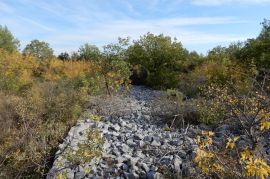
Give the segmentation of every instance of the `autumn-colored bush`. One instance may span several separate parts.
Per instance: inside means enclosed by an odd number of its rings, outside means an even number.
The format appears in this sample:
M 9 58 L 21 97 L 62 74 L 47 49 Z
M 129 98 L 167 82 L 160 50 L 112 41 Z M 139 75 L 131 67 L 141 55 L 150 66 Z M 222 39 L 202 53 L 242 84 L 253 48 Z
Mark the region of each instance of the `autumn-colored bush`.
M 1 129 L 0 138 L 0 142 L 1 144 L 4 143 L 5 140 L 8 136 L 9 138 L 9 133 L 11 132 L 13 128 L 13 127 L 17 125 L 17 121 L 16 118 L 17 116 L 11 104 L 10 105 L 9 97 L 5 95 L 2 93 L 0 93 L 0 131 Z M 18 131 L 13 131 L 15 133 Z M 3 149 L 2 147 L 1 149 Z
M 0 131 L 0 178 L 4 177 L 13 178 L 19 177 L 36 178 L 40 178 L 46 175 L 53 159 L 58 146 L 61 141 L 70 128 L 82 113 L 89 96 L 98 93 L 106 92 L 111 93 L 118 90 L 122 84 L 128 85 L 130 72 L 128 64 L 122 60 L 116 59 L 111 60 L 103 59 L 99 61 L 92 62 L 88 61 L 63 61 L 55 59 L 48 59 L 39 60 L 29 55 L 23 55 L 17 52 L 11 53 L 0 49 Z
M 177 88 L 180 91 L 188 98 L 194 98 L 198 97 L 200 93 L 200 89 L 206 85 L 206 82 L 207 80 L 205 76 L 192 72 L 185 74 L 180 74 L 179 80 Z
M 182 74 L 180 80 L 178 87 L 181 91 L 190 98 L 198 97 L 200 94 L 201 88 L 203 88 L 207 86 L 212 83 L 219 84 L 223 84 L 227 83 L 230 79 L 231 78 L 231 74 L 229 71 L 230 67 L 217 61 L 205 61 L 204 63 L 199 66 L 198 66 L 192 71 L 186 74 L 186 73 Z
M 249 82 L 249 77 L 256 74 L 256 69 L 252 68 L 253 69 L 245 69 L 240 65 L 236 63 L 228 61 L 224 62 L 210 61 L 208 61 L 199 68 L 196 69 L 195 73 L 199 74 L 197 75 L 202 75 L 206 77 L 208 84 L 212 84 L 213 83 L 221 85 L 225 85 L 226 84 L 231 83 L 239 87 L 243 85 L 245 89 L 248 86 L 244 86 Z
M 31 85 L 33 81 L 33 72 L 36 67 L 37 67 L 37 63 L 33 57 L 25 57 L 18 53 L 14 52 L 15 53 L 10 53 L 6 51 L 0 49 L 0 90 L 3 90 L 10 93 L 11 92 L 18 92 L 24 89 L 29 87 L 29 85 Z
M 89 94 L 92 94 L 98 91 L 104 86 L 102 82 L 100 82 L 101 75 L 100 74 L 101 70 L 100 66 L 97 65 L 99 64 L 83 61 L 63 61 L 55 59 L 52 60 L 44 61 L 43 61 L 39 63 L 39 67 L 38 68 L 35 72 L 36 76 L 37 77 L 41 80 L 46 81 L 53 81 L 57 82 L 61 81 L 65 81 L 70 84 L 72 88 L 77 89 L 83 90 Z
M 227 142 L 222 150 L 218 150 L 213 147 L 213 137 L 215 133 L 208 131 L 203 131 L 201 135 L 197 137 L 197 142 L 199 146 L 196 152 L 196 156 L 194 160 L 197 164 L 201 170 L 205 178 L 209 177 L 214 178 L 256 178 L 265 179 L 269 177 L 270 173 L 270 165 L 266 162 L 266 158 L 261 154 L 264 152 L 257 151 L 251 148 L 239 149 L 236 144 L 240 137 L 227 138 Z
M 236 63 L 228 61 L 224 62 L 208 60 L 198 66 L 192 71 L 180 75 L 180 80 L 178 84 L 178 89 L 184 93 L 187 97 L 192 98 L 200 97 L 202 89 L 212 84 L 221 85 L 233 84 L 237 88 L 240 90 L 244 90 L 249 89 L 250 83 L 249 77 L 257 73 L 255 65 L 252 69 L 246 69 L 240 65 Z
M 114 92 L 118 91 L 122 85 L 123 86 L 126 87 L 128 90 L 130 82 L 129 78 L 131 74 L 129 64 L 123 60 L 119 59 L 116 57 L 110 57 L 107 59 L 103 59 L 98 62 L 98 64 L 100 67 L 100 74 L 99 79 L 102 85 L 101 88 L 106 90 L 107 94 L 111 95 Z
M 222 148 L 213 147 L 213 142 L 212 138 L 215 134 L 212 132 L 203 132 L 201 137 L 199 135 L 197 140 L 199 147 L 197 150 L 197 154 L 195 161 L 201 169 L 204 174 L 208 176 L 223 178 L 251 178 L 251 177 L 264 179 L 270 175 L 270 165 L 267 163 L 266 140 L 265 136 L 269 135 L 270 123 L 270 113 L 269 109 L 270 105 L 269 86 L 265 85 L 269 78 L 267 75 L 261 82 L 253 78 L 250 88 L 245 91 L 240 91 L 234 86 L 212 86 L 208 88 L 208 98 L 211 98 L 215 100 L 214 105 L 217 105 L 220 110 L 224 111 L 225 117 L 218 119 L 220 123 L 227 123 L 232 126 L 237 126 L 238 133 L 231 133 L 227 138 L 227 142 Z M 240 147 L 237 142 L 241 139 L 245 141 L 245 145 Z
M 68 84 L 61 84 L 53 82 L 45 82 L 34 86 L 21 96 L 6 96 L 6 106 L 8 105 L 12 113 L 2 118 L 1 123 L 5 130 L 2 130 L 2 139 L 0 156 L 1 166 L 1 174 L 4 176 L 27 176 L 35 177 L 43 175 L 48 168 L 52 159 L 57 146 L 68 130 L 76 121 L 83 110 L 83 106 L 87 100 L 87 95 L 81 91 L 77 91 L 69 87 Z M 0 113 L 7 113 L 7 109 Z

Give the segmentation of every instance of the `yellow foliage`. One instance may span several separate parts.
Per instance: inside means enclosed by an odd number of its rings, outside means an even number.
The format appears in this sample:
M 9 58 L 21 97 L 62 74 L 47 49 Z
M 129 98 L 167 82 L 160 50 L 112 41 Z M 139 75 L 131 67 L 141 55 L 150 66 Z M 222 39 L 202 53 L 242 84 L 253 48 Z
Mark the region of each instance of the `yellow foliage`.
M 214 132 L 210 131 L 206 132 L 208 131 L 202 131 L 202 135 L 205 137 L 202 138 L 199 136 L 198 135 L 196 139 L 199 146 L 199 148 L 203 149 L 211 145 L 212 143 L 212 137 L 214 134 Z
M 98 71 L 100 70 L 98 66 L 93 63 L 84 61 L 63 61 L 55 59 L 48 61 L 46 61 L 46 69 L 43 75 L 44 79 L 51 81 L 54 81 L 59 80 L 63 78 L 68 79 L 73 79 L 80 76 L 84 76 L 90 73 L 90 74 L 94 74 Z M 43 65 L 44 67 L 44 64 L 40 64 Z
M 246 162 L 245 171 L 246 169 L 246 176 L 253 176 L 251 177 L 257 176 L 261 178 L 259 179 L 264 179 L 270 175 L 270 166 L 268 165 L 267 164 L 264 160 L 260 158 L 253 159 L 251 159 Z
M 227 173 L 235 174 L 239 177 L 241 175 L 238 171 L 234 171 L 234 168 L 228 168 L 229 163 L 225 161 L 229 158 L 233 161 L 237 162 L 233 157 L 232 159 L 228 154 L 222 155 L 218 152 L 210 149 L 211 142 L 208 142 L 211 134 L 212 134 L 210 130 L 209 132 L 203 130 L 202 134 L 204 137 L 197 136 L 198 149 L 196 151 L 196 156 L 194 160 L 196 164 L 200 167 L 201 171 L 206 174 L 215 173 L 223 176 Z M 250 177 L 258 177 L 261 179 L 267 178 L 270 174 L 270 166 L 261 158 L 255 157 L 252 151 L 247 148 L 241 152 L 239 158 L 238 165 L 242 166 L 245 170 L 244 172 L 245 176 Z M 225 147 L 231 150 L 236 148 L 235 143 L 240 137 L 236 137 L 234 138 L 228 138 L 228 141 Z
M 213 168 L 213 172 L 214 171 L 220 172 L 218 173 L 224 172 L 224 168 L 221 164 L 217 163 L 214 163 L 212 167 Z
M 254 156 L 251 150 L 246 149 L 240 153 L 240 162 L 245 165 L 245 175 L 249 177 L 252 177 L 257 176 L 261 179 L 264 179 L 270 175 L 270 167 L 263 159 L 254 157 Z
M 240 162 L 242 162 L 250 160 L 253 156 L 253 155 L 252 151 L 251 151 L 247 149 L 246 149 L 240 153 Z
M 91 119 L 97 122 L 101 120 L 101 116 L 97 115 L 91 115 Z
M 233 149 L 234 149 L 236 145 L 235 142 L 240 138 L 238 137 L 234 137 L 236 138 L 231 139 L 233 138 L 228 138 L 228 142 L 226 144 L 226 148 Z
M 240 67 L 239 64 L 233 63 L 233 62 L 229 64 L 225 64 L 218 61 L 206 61 L 202 66 L 198 66 L 194 71 L 194 76 L 200 77 L 205 77 L 207 81 L 207 84 L 216 83 L 214 84 L 219 84 L 223 85 L 229 82 L 233 83 L 236 87 L 242 88 L 246 88 L 249 84 L 249 79 L 248 81 L 247 74 L 251 72 L 249 72 L 245 69 Z
M 260 129 L 261 131 L 265 130 L 269 130 L 270 128 L 270 121 L 265 121 L 267 122 L 261 122 L 260 125 Z
M 59 173 L 58 175 L 57 173 L 56 179 L 66 179 L 67 177 L 65 173 Z
M 207 136 L 214 136 L 215 133 L 211 131 L 202 131 L 202 135 Z
M 198 165 L 201 168 L 202 172 L 208 174 L 210 169 L 212 168 L 210 166 L 212 165 L 211 162 L 211 161 L 214 155 L 212 153 L 205 150 L 203 150 L 199 148 L 196 151 L 196 156 L 194 160 Z
M 100 65 L 92 62 L 80 61 L 62 61 L 55 59 L 40 61 L 31 56 L 18 53 L 9 53 L 0 49 L 0 129 L 0 156 L 1 164 L 0 177 L 5 176 L 9 178 L 41 178 L 44 174 L 48 162 L 52 157 L 56 149 L 64 135 L 74 123 L 82 112 L 85 103 L 88 98 L 88 94 L 105 87 L 101 76 L 102 69 Z M 80 150 L 82 155 L 77 155 L 88 158 L 99 155 L 99 148 L 94 148 L 91 154 L 89 145 L 87 150 Z M 101 142 L 98 136 L 98 131 L 93 131 L 91 142 Z M 116 77 L 108 78 L 108 82 L 114 84 Z M 100 120 L 100 116 L 93 116 L 94 120 Z M 111 72 L 118 74 L 117 70 Z M 124 82 L 119 77 L 119 82 Z
M 32 72 L 36 69 L 38 65 L 36 61 L 33 57 L 29 56 L 22 56 L 21 54 L 17 53 L 9 53 L 0 49 L 0 89 L 4 90 L 8 90 L 13 92 L 17 92 L 18 91 L 25 86 L 31 83 L 32 83 L 33 78 L 33 74 Z

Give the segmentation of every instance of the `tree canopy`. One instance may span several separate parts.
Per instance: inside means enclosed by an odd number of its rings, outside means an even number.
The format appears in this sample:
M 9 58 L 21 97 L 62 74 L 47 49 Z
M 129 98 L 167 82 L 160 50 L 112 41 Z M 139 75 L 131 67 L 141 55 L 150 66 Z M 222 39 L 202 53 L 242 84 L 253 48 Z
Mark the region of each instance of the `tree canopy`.
M 28 45 L 27 44 L 23 51 L 23 54 L 29 54 L 34 56 L 41 60 L 48 59 L 52 59 L 53 57 L 53 49 L 51 48 L 50 47 L 48 43 L 43 41 L 36 40 L 32 40 Z
M 270 21 L 265 19 L 262 23 L 262 27 L 263 25 L 261 32 L 257 38 L 253 39 L 249 39 L 246 41 L 244 46 L 242 50 L 241 49 L 240 59 L 242 63 L 249 64 L 254 63 L 257 67 L 262 68 L 270 68 Z
M 146 35 L 140 37 L 140 39 L 134 42 L 134 44 L 129 47 L 128 52 L 128 58 L 131 64 L 141 66 L 141 68 L 146 70 L 147 74 L 146 83 L 151 86 L 157 86 L 172 87 L 176 84 L 177 78 L 178 80 L 176 71 L 180 70 L 181 63 L 185 60 L 185 58 L 188 54 L 187 50 L 183 48 L 182 44 L 175 39 L 173 40 L 168 36 L 164 36 L 163 34 L 155 35 L 151 33 L 147 33 Z
M 88 43 L 87 43 L 83 45 L 79 48 L 78 52 L 79 56 L 79 59 L 88 60 L 97 60 L 100 56 L 100 50 L 94 45 L 92 45 Z
M 69 54 L 67 52 L 63 52 L 59 54 L 57 58 L 61 60 L 70 60 L 71 59 Z
M 19 40 L 16 39 L 9 30 L 6 26 L 1 26 L 0 24 L 0 50 L 1 48 L 9 52 L 11 52 L 18 51 L 19 45 L 20 45 Z

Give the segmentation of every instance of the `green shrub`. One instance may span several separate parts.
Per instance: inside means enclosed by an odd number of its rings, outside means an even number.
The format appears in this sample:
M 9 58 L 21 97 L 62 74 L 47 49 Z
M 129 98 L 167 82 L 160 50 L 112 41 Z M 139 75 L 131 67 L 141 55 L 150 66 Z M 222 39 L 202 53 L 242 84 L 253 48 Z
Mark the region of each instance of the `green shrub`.
M 171 70 L 172 69 L 165 68 L 159 67 L 161 68 L 156 69 L 154 73 L 152 73 L 150 72 L 146 79 L 147 84 L 152 87 L 157 88 L 161 88 L 165 89 L 170 88 L 175 88 L 179 79 L 179 75 L 177 74 L 178 73 Z
M 178 89 L 186 95 L 187 97 L 192 98 L 200 96 L 201 89 L 202 89 L 212 84 L 220 85 L 224 85 L 233 84 L 238 90 L 244 91 L 249 88 L 251 84 L 250 78 L 258 73 L 255 68 L 249 69 L 244 68 L 238 64 L 232 62 L 227 64 L 228 63 L 224 63 L 217 61 L 207 61 L 197 67 L 192 71 L 186 74 L 181 74 L 180 78 L 180 82 L 178 84 Z
M 132 74 L 130 78 L 132 82 L 132 84 L 137 85 L 142 85 L 146 84 L 146 80 L 148 75 L 147 69 L 145 68 L 141 65 L 134 65 L 132 68 Z
M 196 100 L 196 110 L 199 116 L 198 121 L 199 123 L 210 124 L 216 124 L 223 120 L 225 120 L 224 119 L 226 115 L 226 110 L 222 108 L 222 107 L 218 100 L 214 99 L 201 98 Z
M 174 40 L 169 37 L 162 34 L 158 35 L 151 34 L 150 32 L 145 35 L 140 37 L 140 39 L 134 42 L 134 44 L 129 47 L 127 51 L 127 60 L 134 66 L 140 66 L 141 72 L 145 73 L 146 70 L 146 75 L 139 73 L 137 76 L 145 77 L 145 79 L 139 79 L 147 85 L 152 87 L 163 88 L 173 88 L 176 86 L 178 79 L 178 72 L 181 68 L 181 64 L 185 59 L 188 54 L 187 50 L 183 48 L 182 44 L 175 39 Z M 133 78 L 134 81 L 137 78 Z M 134 83 L 138 83 L 137 81 Z
M 185 74 L 180 75 L 180 79 L 178 83 L 177 89 L 183 93 L 187 98 L 194 98 L 198 97 L 200 93 L 200 89 L 204 86 L 205 86 L 207 79 L 203 76 L 197 75 L 197 74 L 193 72 L 189 72 L 191 73 Z

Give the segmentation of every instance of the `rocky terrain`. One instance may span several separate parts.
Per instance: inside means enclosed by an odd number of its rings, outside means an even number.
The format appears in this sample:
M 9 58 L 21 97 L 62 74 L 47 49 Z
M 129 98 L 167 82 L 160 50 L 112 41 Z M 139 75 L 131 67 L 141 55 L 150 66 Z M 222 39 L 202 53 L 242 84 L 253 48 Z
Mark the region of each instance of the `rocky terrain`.
M 151 106 L 154 100 L 163 94 L 159 91 L 152 90 L 138 86 L 133 86 L 129 93 L 123 94 L 112 100 L 103 99 L 102 109 L 98 111 L 102 116 L 102 120 L 98 122 L 82 117 L 78 122 L 76 126 L 72 127 L 67 137 L 60 146 L 53 166 L 46 178 L 54 178 L 57 172 L 64 172 L 67 178 L 156 178 L 173 177 L 190 176 L 197 171 L 191 162 L 195 156 L 196 143 L 194 139 L 188 136 L 189 131 L 192 127 L 189 126 L 180 130 L 170 129 L 167 125 L 162 123 L 158 117 L 152 116 L 151 110 Z M 68 166 L 67 161 L 63 155 L 68 145 L 72 148 L 76 149 L 81 142 L 86 139 L 86 131 L 93 131 L 94 128 L 98 128 L 104 141 L 102 149 L 102 156 L 100 159 L 92 160 L 85 164 L 91 168 L 91 172 L 87 173 L 81 165 L 74 165 L 63 169 L 58 166 Z

